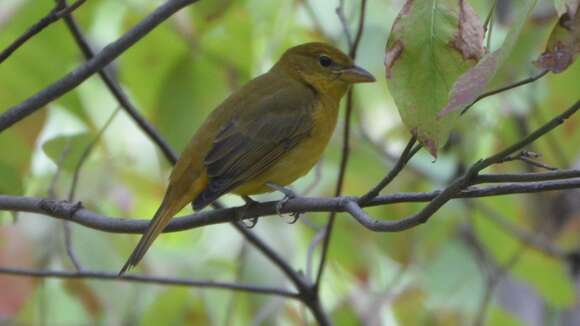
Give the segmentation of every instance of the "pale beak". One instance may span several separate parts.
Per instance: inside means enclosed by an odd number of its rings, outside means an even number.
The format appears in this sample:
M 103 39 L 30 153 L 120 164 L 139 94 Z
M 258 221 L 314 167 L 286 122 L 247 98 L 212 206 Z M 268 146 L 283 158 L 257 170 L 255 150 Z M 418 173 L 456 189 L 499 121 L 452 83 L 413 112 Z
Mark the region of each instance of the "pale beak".
M 375 82 L 376 80 L 373 75 L 364 69 L 355 65 L 346 69 L 342 70 L 340 78 L 346 82 L 355 83 L 360 83 Z

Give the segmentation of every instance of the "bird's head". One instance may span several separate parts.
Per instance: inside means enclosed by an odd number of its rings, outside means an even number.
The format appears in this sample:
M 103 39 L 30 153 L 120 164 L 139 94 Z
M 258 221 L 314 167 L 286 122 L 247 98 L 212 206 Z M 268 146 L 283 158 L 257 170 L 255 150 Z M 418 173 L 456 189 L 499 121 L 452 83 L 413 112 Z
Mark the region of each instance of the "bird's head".
M 320 92 L 325 93 L 332 93 L 339 92 L 343 94 L 351 84 L 357 83 L 374 82 L 375 78 L 367 71 L 355 65 L 350 57 L 334 47 L 324 43 L 315 43 L 307 43 L 293 47 L 287 50 L 275 66 L 274 69 L 280 69 L 293 77 L 305 82 Z

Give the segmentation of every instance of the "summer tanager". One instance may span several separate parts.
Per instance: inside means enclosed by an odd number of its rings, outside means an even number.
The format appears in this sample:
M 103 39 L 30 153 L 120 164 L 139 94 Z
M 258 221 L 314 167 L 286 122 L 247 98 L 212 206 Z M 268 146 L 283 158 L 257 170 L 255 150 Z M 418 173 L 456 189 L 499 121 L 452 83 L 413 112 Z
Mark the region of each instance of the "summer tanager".
M 120 273 L 137 264 L 156 238 L 173 216 L 192 201 L 195 210 L 203 209 L 222 195 L 229 192 L 244 196 L 273 191 L 269 184 L 286 186 L 307 173 L 320 158 L 335 128 L 340 100 L 353 83 L 374 82 L 374 77 L 365 70 L 354 65 L 349 57 L 334 47 L 321 43 L 308 43 L 288 49 L 277 63 L 266 73 L 252 80 L 231 95 L 212 112 L 195 134 L 173 169 L 165 196 L 152 221 Z

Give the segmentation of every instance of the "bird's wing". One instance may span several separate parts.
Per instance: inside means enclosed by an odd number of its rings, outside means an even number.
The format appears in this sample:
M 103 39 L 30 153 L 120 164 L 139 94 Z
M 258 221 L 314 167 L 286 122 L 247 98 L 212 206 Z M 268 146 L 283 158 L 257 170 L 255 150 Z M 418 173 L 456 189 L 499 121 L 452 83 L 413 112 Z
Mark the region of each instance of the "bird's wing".
M 204 163 L 207 169 L 209 182 L 205 189 L 195 200 L 194 207 L 200 209 L 206 206 L 223 194 L 264 172 L 304 138 L 308 136 L 313 126 L 312 113 L 314 102 L 313 98 L 308 96 L 298 96 L 290 89 L 283 89 L 271 95 L 263 98 L 255 106 L 249 109 L 250 113 L 235 118 L 223 127 L 215 138 L 212 146 L 205 158 Z

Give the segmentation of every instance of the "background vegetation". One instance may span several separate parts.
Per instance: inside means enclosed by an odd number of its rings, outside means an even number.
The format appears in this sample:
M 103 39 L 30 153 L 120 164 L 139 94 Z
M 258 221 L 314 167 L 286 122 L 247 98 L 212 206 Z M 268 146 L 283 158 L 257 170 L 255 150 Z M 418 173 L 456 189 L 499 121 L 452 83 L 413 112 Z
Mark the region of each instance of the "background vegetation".
M 578 276 L 579 265 L 580 193 L 574 190 L 451 201 L 423 225 L 398 233 L 371 232 L 345 213 L 338 213 L 328 252 L 327 267 L 319 288 L 323 311 L 338 325 L 488 324 L 493 325 L 579 325 L 580 319 Z M 74 277 L 77 270 L 116 274 L 138 239 L 136 235 L 107 233 L 33 213 L 3 210 L 0 219 L 0 323 L 62 325 L 101 324 L 292 325 L 315 321 L 299 299 L 192 286 L 181 286 L 96 279 L 98 275 Z M 117 82 L 140 113 L 177 152 L 181 150 L 204 118 L 230 91 L 268 69 L 288 46 L 321 39 L 349 51 L 345 27 L 355 36 L 362 8 L 359 0 L 221 0 L 198 2 L 178 12 L 120 56 L 106 71 Z M 0 194 L 81 201 L 84 207 L 101 215 L 131 218 L 151 216 L 159 204 L 171 165 L 161 151 L 120 106 L 100 77 L 96 75 L 0 134 Z M 480 101 L 460 120 L 447 145 L 435 161 L 427 151 L 420 150 L 383 193 L 420 192 L 441 189 L 475 162 L 513 144 L 572 105 L 580 96 L 580 63 L 575 63 L 559 74 L 550 74 L 530 84 Z M 388 172 L 409 140 L 385 81 L 383 60 L 390 29 L 404 1 L 368 0 L 356 61 L 377 76 L 377 83 L 357 86 L 353 96 L 350 153 L 343 194 L 362 196 Z M 292 290 L 293 286 L 286 276 L 227 223 L 162 235 L 135 273 L 164 278 L 225 281 Z M 0 112 L 4 112 L 87 61 L 63 21 L 58 21 L 32 38 L 0 64 Z M 328 213 L 306 213 L 296 224 L 288 224 L 289 216 L 262 218 L 252 231 L 274 249 L 291 266 L 311 280 L 316 274 L 321 254 L 320 243 Z M 119 37 L 163 2 L 140 0 L 87 0 L 73 13 L 95 53 Z M 526 22 L 511 54 L 489 88 L 495 88 L 539 74 L 533 63 L 542 52 L 558 16 L 551 1 L 540 1 Z M 575 117 L 526 148 L 534 162 L 561 169 L 579 168 L 580 120 Z M 5 48 L 55 7 L 53 1 L 5 0 L 0 2 L 0 50 Z M 293 185 L 296 192 L 313 197 L 333 196 L 340 164 L 344 127 L 341 121 L 323 160 L 316 169 Z M 497 1 L 469 0 L 482 21 L 493 11 L 490 49 L 499 48 L 527 0 Z M 382 220 L 397 219 L 418 212 L 425 203 L 407 203 L 367 208 L 366 213 Z M 546 171 L 546 167 L 516 159 L 488 168 L 495 173 Z M 32 271 L 69 271 L 71 277 L 22 277 Z M 242 205 L 241 199 L 227 195 L 221 202 L 227 206 Z M 280 199 L 280 194 L 270 194 L 259 200 Z M 78 161 L 86 160 L 80 171 Z

